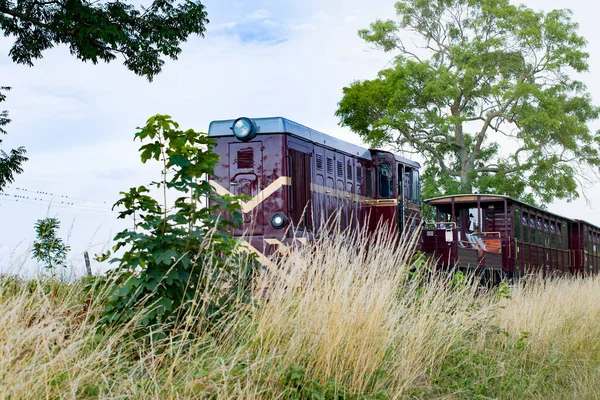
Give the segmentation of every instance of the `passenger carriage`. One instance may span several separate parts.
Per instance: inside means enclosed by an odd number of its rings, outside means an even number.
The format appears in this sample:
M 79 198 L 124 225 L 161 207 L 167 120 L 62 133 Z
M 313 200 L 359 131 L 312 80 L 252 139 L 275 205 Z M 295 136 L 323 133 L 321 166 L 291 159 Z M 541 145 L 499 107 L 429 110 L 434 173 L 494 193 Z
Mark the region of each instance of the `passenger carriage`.
M 419 164 L 384 150 L 366 149 L 322 133 L 281 117 L 268 118 L 242 118 L 211 122 L 208 133 L 216 142 L 215 152 L 221 157 L 211 184 L 219 194 L 246 195 L 251 199 L 242 203 L 243 225 L 233 233 L 237 236 L 245 238 L 247 246 L 259 255 L 264 264 L 270 264 L 268 256 L 285 249 L 295 240 L 306 243 L 338 212 L 342 229 L 354 229 L 361 228 L 375 230 L 379 222 L 388 222 L 399 234 L 407 230 L 414 231 L 421 223 Z
M 597 273 L 600 265 L 599 243 L 600 229 L 584 221 L 573 220 L 557 215 L 506 196 L 494 195 L 454 195 L 425 200 L 435 220 L 425 224 L 422 240 L 422 251 L 431 254 L 437 258 L 439 267 L 445 268 L 478 269 L 499 276 L 517 277 L 533 273 L 541 273 L 545 275 L 561 275 Z

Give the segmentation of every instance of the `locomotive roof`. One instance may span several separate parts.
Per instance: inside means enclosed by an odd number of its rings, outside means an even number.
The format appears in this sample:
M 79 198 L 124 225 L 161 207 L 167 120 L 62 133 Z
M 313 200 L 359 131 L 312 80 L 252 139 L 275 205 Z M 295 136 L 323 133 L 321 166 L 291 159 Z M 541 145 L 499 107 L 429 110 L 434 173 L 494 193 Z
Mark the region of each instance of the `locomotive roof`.
M 250 118 L 254 124 L 258 134 L 286 133 L 323 146 L 342 152 L 365 159 L 371 160 L 369 149 L 364 148 L 312 129 L 298 123 L 282 117 L 269 117 L 265 118 Z M 211 122 L 209 126 L 208 135 L 212 137 L 234 136 L 231 129 L 235 119 L 215 121 Z M 416 162 L 394 154 L 396 160 L 404 164 L 418 168 L 420 165 Z

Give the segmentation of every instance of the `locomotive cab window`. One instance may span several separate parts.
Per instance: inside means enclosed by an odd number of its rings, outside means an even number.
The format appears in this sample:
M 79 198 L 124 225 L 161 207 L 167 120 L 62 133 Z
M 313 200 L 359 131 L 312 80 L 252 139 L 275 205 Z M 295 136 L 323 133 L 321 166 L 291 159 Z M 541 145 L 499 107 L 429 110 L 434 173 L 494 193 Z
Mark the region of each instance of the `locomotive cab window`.
M 373 169 L 367 167 L 365 176 L 366 178 L 365 187 L 366 185 L 366 195 L 371 198 L 374 197 L 374 173 Z
M 399 165 L 399 172 L 398 176 L 402 178 L 402 185 L 403 197 L 405 201 L 412 202 L 412 188 L 413 190 L 412 183 L 412 169 L 409 167 L 404 167 L 404 173 L 402 173 L 402 165 Z
M 391 163 L 386 162 L 378 165 L 378 190 L 379 198 L 386 199 L 392 198 L 394 193 L 393 167 Z
M 420 203 L 420 184 L 419 171 L 415 169 L 412 172 L 413 195 L 413 203 L 418 204 Z

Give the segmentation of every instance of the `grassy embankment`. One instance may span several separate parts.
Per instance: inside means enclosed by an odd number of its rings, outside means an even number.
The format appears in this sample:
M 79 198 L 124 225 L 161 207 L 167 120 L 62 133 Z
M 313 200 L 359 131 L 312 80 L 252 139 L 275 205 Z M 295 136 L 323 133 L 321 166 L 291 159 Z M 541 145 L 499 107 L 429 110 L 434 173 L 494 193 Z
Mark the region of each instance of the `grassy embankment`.
M 570 398 L 587 399 L 600 398 L 600 279 L 536 281 L 487 294 L 465 283 L 431 279 L 424 281 L 412 276 L 406 266 L 412 263 L 409 252 L 389 250 L 384 240 L 372 245 L 369 256 L 355 250 L 364 239 L 356 237 L 324 242 L 315 253 L 296 253 L 285 261 L 279 279 L 269 281 L 268 301 L 257 299 L 256 304 L 240 304 L 232 315 L 217 326 L 191 326 L 174 333 L 170 339 L 156 343 L 132 338 L 134 323 L 105 331 L 95 322 L 101 295 L 91 295 L 84 282 L 66 285 L 50 281 L 22 283 L 4 277 L 0 284 L 0 398 L 206 398 L 404 398 Z

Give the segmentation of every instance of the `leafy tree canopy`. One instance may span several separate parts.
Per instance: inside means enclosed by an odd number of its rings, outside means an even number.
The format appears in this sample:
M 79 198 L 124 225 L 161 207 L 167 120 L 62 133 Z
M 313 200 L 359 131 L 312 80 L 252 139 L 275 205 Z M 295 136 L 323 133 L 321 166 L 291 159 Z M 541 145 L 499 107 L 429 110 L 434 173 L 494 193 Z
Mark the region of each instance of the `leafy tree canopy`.
M 204 35 L 205 27 L 208 21 L 204 5 L 197 1 L 187 0 L 181 4 L 174 5 L 174 0 L 156 0 L 147 8 L 139 8 L 121 1 L 49 0 L 45 1 L 31 0 L 0 0 L 0 28 L 6 36 L 12 36 L 16 38 L 9 54 L 15 62 L 32 66 L 34 60 L 42 57 L 42 52 L 58 44 L 67 44 L 72 54 L 80 60 L 96 63 L 101 60 L 107 62 L 113 61 L 119 54 L 123 55 L 126 67 L 135 73 L 151 80 L 161 69 L 164 63 L 161 57 L 167 56 L 175 60 L 181 51 L 180 44 L 192 34 Z
M 343 124 L 359 134 L 366 142 L 374 146 L 390 145 L 396 149 L 421 154 L 426 160 L 424 194 L 429 196 L 470 192 L 483 192 L 505 194 L 531 202 L 551 202 L 554 198 L 571 199 L 578 197 L 578 185 L 600 169 L 599 135 L 590 131 L 587 124 L 598 117 L 600 109 L 593 105 L 585 84 L 572 78 L 573 74 L 588 71 L 586 40 L 577 33 L 578 28 L 569 10 L 554 10 L 547 13 L 509 4 L 509 0 L 401 0 L 396 3 L 397 20 L 378 20 L 359 32 L 360 37 L 384 51 L 397 54 L 392 66 L 381 71 L 376 79 L 356 82 L 345 88 L 337 113 Z

